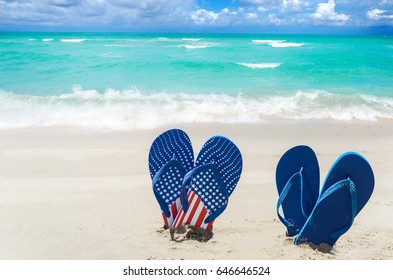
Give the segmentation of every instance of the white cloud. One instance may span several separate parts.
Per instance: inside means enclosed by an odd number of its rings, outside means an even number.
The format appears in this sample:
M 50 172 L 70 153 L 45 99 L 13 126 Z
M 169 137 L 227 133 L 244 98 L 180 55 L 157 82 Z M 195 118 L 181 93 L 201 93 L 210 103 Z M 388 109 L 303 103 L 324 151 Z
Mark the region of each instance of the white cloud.
M 218 12 L 217 13 L 203 9 L 199 9 L 191 13 L 191 18 L 194 24 L 198 26 L 208 26 L 221 27 L 236 26 L 257 25 L 261 23 L 259 15 L 256 10 L 250 10 L 240 7 L 236 9 L 225 8 Z
M 100 27 L 107 28 L 120 28 L 128 30 L 139 30 L 145 28 L 179 26 L 183 24 L 191 22 L 189 11 L 195 10 L 195 0 L 172 0 L 168 2 L 167 0 L 142 0 L 138 1 L 120 0 L 44 0 L 40 1 L 28 0 L 9 1 L 0 0 L 0 27 L 4 25 L 27 26 L 46 26 L 59 27 L 59 30 L 64 27 L 79 28 L 77 27 L 88 28 L 92 27 L 99 30 Z
M 268 9 L 260 6 L 260 7 L 257 8 L 257 11 L 260 12 L 264 12 L 268 11 Z
M 247 19 L 250 20 L 254 20 L 258 19 L 258 17 L 257 13 L 247 13 L 246 16 Z
M 371 10 L 366 13 L 367 17 L 373 20 L 388 19 L 393 19 L 393 15 L 386 15 L 386 10 L 374 9 L 372 10 Z
M 267 18 L 269 23 L 275 25 L 281 25 L 283 24 L 283 20 L 279 18 L 278 18 L 276 14 L 269 14 Z
M 317 1 L 303 0 L 235 0 L 224 3 L 232 3 L 228 7 L 221 10 L 206 7 L 215 5 L 201 5 L 205 3 L 219 0 L 82 0 L 0 0 L 0 30 L 6 30 L 8 26 L 27 27 L 51 27 L 51 30 L 98 30 L 156 31 L 165 30 L 188 30 L 206 28 L 224 27 L 229 29 L 233 28 L 252 27 L 257 28 L 267 26 L 297 26 L 301 27 L 312 26 L 335 26 L 339 25 L 354 26 L 368 26 L 371 21 L 383 20 L 388 24 L 393 24 L 392 17 L 392 10 L 393 0 L 340 0 L 339 12 L 334 0 L 321 0 Z
M 203 9 L 199 9 L 194 12 L 191 13 L 191 19 L 198 25 L 208 24 L 208 25 L 213 23 L 217 20 L 218 16 L 218 14 L 211 11 L 208 11 Z
M 382 14 L 386 12 L 385 10 L 375 9 L 368 11 L 367 14 L 368 18 L 375 20 L 379 20 L 380 19 Z
M 335 12 L 335 2 L 334 0 L 330 0 L 326 3 L 322 3 L 318 4 L 316 12 L 312 15 L 315 19 L 321 20 L 338 21 L 348 21 L 351 17 L 345 14 L 339 14 Z
M 298 12 L 302 11 L 302 7 L 301 6 L 302 4 L 300 0 L 283 0 L 282 3 L 282 8 L 285 10 L 289 10 Z

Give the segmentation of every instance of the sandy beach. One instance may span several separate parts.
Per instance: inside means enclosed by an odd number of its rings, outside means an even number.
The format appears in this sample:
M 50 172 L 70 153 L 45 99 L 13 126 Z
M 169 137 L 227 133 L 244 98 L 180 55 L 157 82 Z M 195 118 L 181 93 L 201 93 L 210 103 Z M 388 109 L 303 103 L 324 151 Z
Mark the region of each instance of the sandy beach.
M 358 122 L 273 123 L 246 125 L 200 124 L 175 125 L 158 129 L 121 132 L 92 132 L 59 127 L 0 131 L 0 259 L 108 259 L 112 260 L 123 259 L 296 259 L 393 259 L 393 163 L 393 122 Z M 215 222 L 213 239 L 205 243 L 192 240 L 171 241 L 169 232 L 164 230 L 160 209 L 153 195 L 147 162 L 149 148 L 156 136 L 171 127 L 183 129 L 190 137 L 196 155 L 206 139 L 214 135 L 224 135 L 236 143 L 242 153 L 244 165 L 242 176 L 226 210 Z M 310 145 L 318 155 L 322 182 L 331 165 L 344 152 L 357 151 L 367 158 L 373 168 L 376 180 L 375 190 L 369 202 L 357 217 L 351 229 L 340 238 L 330 253 L 323 253 L 313 250 L 308 245 L 294 246 L 292 238 L 285 237 L 285 228 L 278 220 L 275 209 L 278 196 L 275 183 L 275 169 L 280 156 L 290 148 L 300 144 Z

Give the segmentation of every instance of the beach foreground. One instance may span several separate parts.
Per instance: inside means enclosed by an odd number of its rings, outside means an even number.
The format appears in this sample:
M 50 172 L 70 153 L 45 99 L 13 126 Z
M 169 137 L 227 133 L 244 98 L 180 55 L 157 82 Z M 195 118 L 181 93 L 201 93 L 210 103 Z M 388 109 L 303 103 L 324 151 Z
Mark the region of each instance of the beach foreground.
M 206 243 L 190 240 L 179 242 L 171 241 L 169 231 L 164 231 L 160 210 L 152 192 L 147 160 L 149 148 L 156 136 L 168 128 L 122 132 L 97 132 L 74 130 L 62 127 L 0 131 L 0 259 L 340 259 L 393 259 L 393 163 L 393 122 L 374 122 L 308 123 L 236 125 L 208 124 L 184 124 L 172 126 L 187 132 L 193 144 L 195 156 L 207 138 L 216 135 L 225 135 L 237 144 L 243 155 L 243 174 L 226 210 L 214 223 L 214 237 Z M 376 180 L 375 190 L 369 202 L 357 217 L 351 229 L 340 238 L 330 253 L 323 253 L 313 250 L 308 245 L 294 246 L 292 238 L 285 237 L 285 228 L 278 220 L 275 210 L 278 197 L 275 184 L 275 168 L 280 157 L 287 149 L 300 144 L 308 145 L 314 149 L 319 159 L 322 182 L 334 161 L 344 152 L 357 151 L 367 158 L 373 168 Z

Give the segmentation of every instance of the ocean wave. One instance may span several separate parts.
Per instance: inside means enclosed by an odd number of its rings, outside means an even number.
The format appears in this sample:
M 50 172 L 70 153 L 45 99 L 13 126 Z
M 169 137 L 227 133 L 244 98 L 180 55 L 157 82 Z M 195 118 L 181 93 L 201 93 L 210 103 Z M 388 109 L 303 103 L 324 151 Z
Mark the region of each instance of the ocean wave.
M 275 48 L 279 48 L 294 47 L 300 47 L 304 45 L 304 43 L 301 43 L 287 42 L 284 40 L 252 40 L 253 43 L 261 44 L 265 44 Z
M 181 45 L 181 47 L 183 47 L 187 49 L 202 49 L 211 47 L 212 46 L 207 44 L 199 45 L 194 45 L 184 44 L 186 45 Z
M 78 39 L 61 39 L 60 41 L 64 43 L 79 43 L 83 42 L 87 40 L 86 38 L 82 38 Z
M 31 127 L 70 126 L 98 130 L 124 130 L 149 129 L 176 123 L 206 123 L 210 122 L 227 123 L 254 123 L 278 120 L 326 120 L 349 121 L 353 120 L 374 121 L 381 119 L 393 119 L 393 97 L 378 97 L 370 95 L 354 95 L 346 96 L 319 90 L 307 92 L 299 91 L 291 95 L 281 96 L 262 96 L 258 97 L 241 94 L 235 96 L 222 94 L 154 93 L 143 93 L 136 89 L 130 89 L 121 91 L 110 89 L 100 92 L 96 90 L 86 90 L 76 87 L 72 92 L 54 96 L 31 96 L 0 91 L 0 130 Z
M 213 43 L 198 43 L 194 44 L 187 44 L 179 45 L 179 47 L 183 47 L 187 49 L 203 49 L 217 46 L 217 44 Z
M 262 69 L 271 68 L 275 68 L 281 65 L 281 63 L 237 63 L 238 65 L 253 69 Z
M 196 42 L 202 40 L 199 38 L 182 38 L 182 41 L 187 41 Z
M 41 40 L 44 42 L 49 42 L 55 40 L 52 38 L 45 38 Z
M 170 37 L 171 38 L 165 37 L 159 37 L 157 38 L 153 38 L 148 40 L 148 41 L 153 42 L 158 42 L 164 44 L 169 44 L 169 45 L 177 43 L 183 43 L 188 42 L 192 43 L 197 41 L 189 40 L 183 40 L 188 38 L 184 38 Z M 145 39 L 138 39 L 143 41 Z

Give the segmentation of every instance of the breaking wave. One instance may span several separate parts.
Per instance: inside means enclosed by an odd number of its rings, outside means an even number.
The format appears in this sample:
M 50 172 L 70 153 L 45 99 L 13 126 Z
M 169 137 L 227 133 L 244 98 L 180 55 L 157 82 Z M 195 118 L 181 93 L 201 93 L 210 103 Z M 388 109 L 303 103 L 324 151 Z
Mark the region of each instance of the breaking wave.
M 304 45 L 304 43 L 301 43 L 287 42 L 284 40 L 252 40 L 253 43 L 262 44 L 266 44 L 272 47 L 277 48 L 296 47 L 300 47 Z
M 381 119 L 393 119 L 393 98 L 368 95 L 350 95 L 346 96 L 321 90 L 306 92 L 299 91 L 291 95 L 283 96 L 266 96 L 260 97 L 243 95 L 168 93 L 153 93 L 145 94 L 135 89 L 120 91 L 109 88 L 102 93 L 96 90 L 86 90 L 76 87 L 69 93 L 53 96 L 32 96 L 0 91 L 0 130 L 31 127 L 67 126 L 94 129 L 124 130 L 149 129 L 174 123 L 205 123 L 209 122 L 230 123 L 254 123 L 279 120 L 326 120 L 349 121 L 353 120 L 374 121 Z
M 271 68 L 275 68 L 281 65 L 280 63 L 237 63 L 238 65 L 253 69 L 262 69 Z

